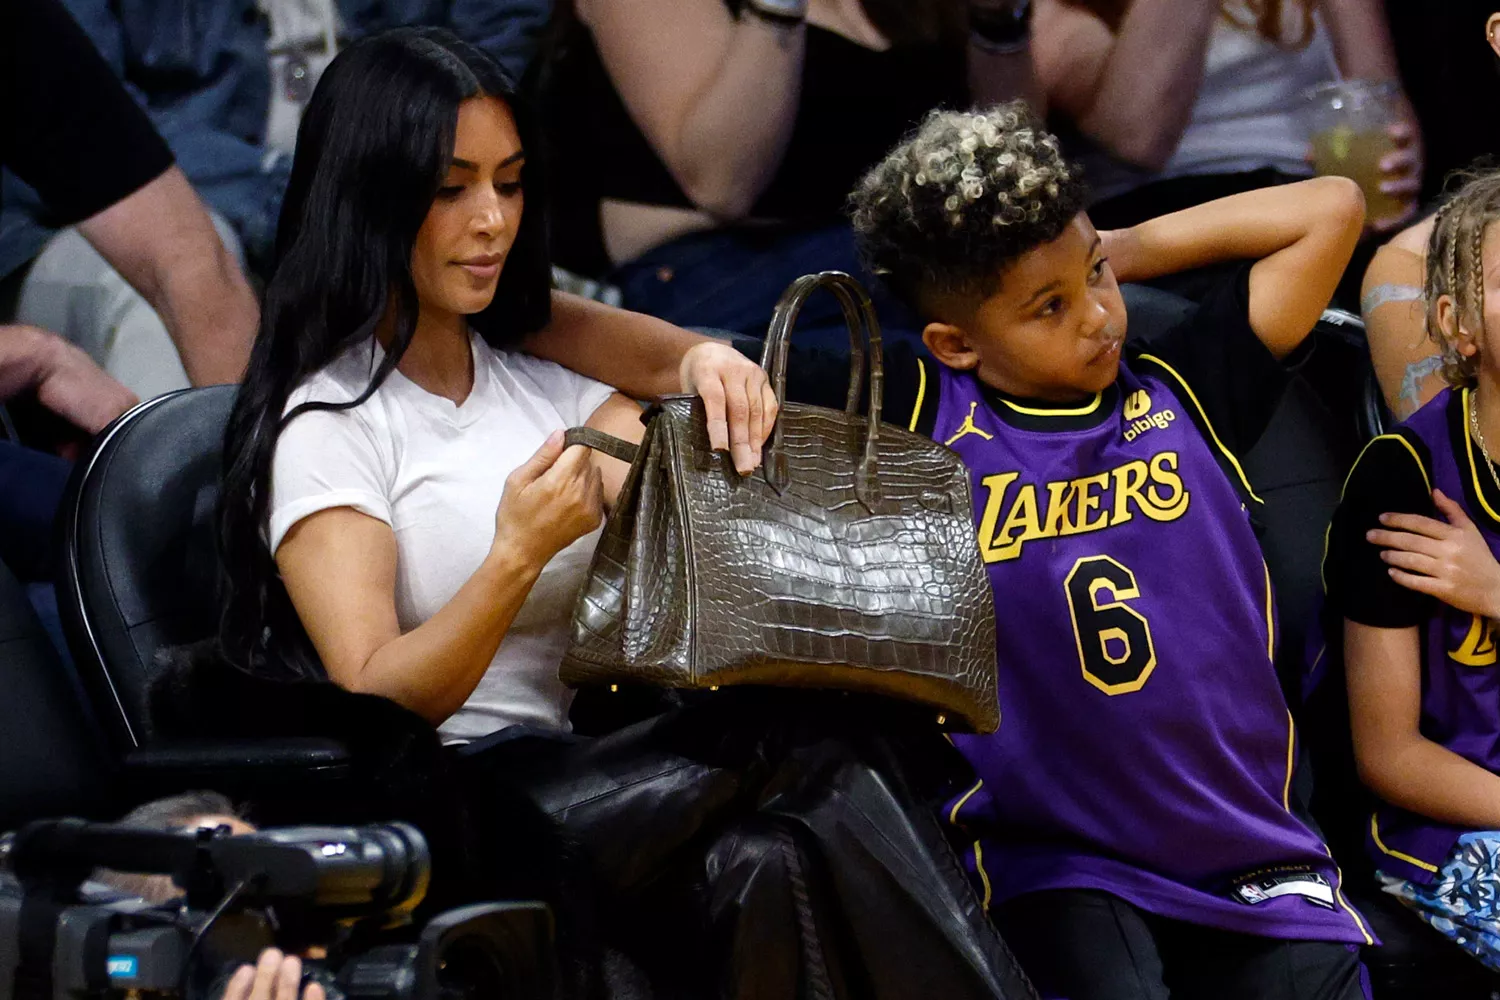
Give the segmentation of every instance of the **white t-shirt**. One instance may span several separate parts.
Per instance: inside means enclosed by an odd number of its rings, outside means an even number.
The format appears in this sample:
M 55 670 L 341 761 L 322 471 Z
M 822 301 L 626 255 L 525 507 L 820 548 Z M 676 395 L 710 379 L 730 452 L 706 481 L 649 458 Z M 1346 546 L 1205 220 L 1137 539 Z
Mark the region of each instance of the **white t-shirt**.
M 461 405 L 424 390 L 394 371 L 370 399 L 350 411 L 304 413 L 283 428 L 273 456 L 267 539 L 273 553 L 294 523 L 320 510 L 346 505 L 391 525 L 397 542 L 396 613 L 403 633 L 419 626 L 446 604 L 481 564 L 493 541 L 496 511 L 508 475 L 534 453 L 553 430 L 583 424 L 614 390 L 559 366 L 526 355 L 492 350 L 476 335 L 471 335 L 475 374 L 472 392 Z M 461 709 L 438 727 L 444 739 L 473 739 L 519 723 L 566 729 L 571 692 L 558 681 L 557 669 L 567 644 L 572 609 L 598 539 L 597 531 L 565 548 L 548 563 L 515 618 L 482 680 Z M 359 396 L 383 354 L 374 341 L 349 350 L 292 392 L 286 410 L 309 400 L 344 402 Z
M 1335 61 L 1331 38 L 1318 11 L 1314 11 L 1314 32 L 1306 45 L 1298 49 L 1279 45 L 1220 16 L 1216 18 L 1205 54 L 1204 74 L 1189 121 L 1171 158 L 1160 173 L 1152 174 L 1091 149 L 1081 154 L 1095 201 L 1101 201 L 1155 180 L 1185 176 L 1247 172 L 1269 167 L 1294 176 L 1312 175 L 1306 157 L 1312 135 L 1303 96 L 1310 88 L 1334 79 Z M 1298 5 L 1288 3 L 1285 15 L 1290 31 L 1300 30 Z

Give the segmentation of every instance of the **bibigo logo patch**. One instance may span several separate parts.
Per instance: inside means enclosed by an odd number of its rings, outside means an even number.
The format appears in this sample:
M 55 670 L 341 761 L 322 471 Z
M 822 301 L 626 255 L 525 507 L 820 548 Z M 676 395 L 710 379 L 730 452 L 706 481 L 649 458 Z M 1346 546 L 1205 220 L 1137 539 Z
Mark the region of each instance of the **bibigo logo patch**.
M 1129 442 L 1151 429 L 1165 429 L 1177 416 L 1170 408 L 1151 413 L 1152 400 L 1145 390 L 1136 390 L 1127 397 L 1123 406 L 1123 415 L 1127 422 L 1123 435 L 1125 441 Z

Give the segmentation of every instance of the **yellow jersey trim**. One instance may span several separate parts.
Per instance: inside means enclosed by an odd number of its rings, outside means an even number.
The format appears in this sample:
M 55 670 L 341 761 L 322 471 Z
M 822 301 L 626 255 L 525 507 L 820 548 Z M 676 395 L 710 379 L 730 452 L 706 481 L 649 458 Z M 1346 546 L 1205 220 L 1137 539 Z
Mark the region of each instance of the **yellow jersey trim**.
M 1399 442 L 1411 455 L 1420 470 L 1429 493 L 1431 492 L 1432 486 L 1428 472 L 1412 444 L 1402 434 L 1381 434 L 1370 440 L 1362 449 L 1354 464 L 1347 475 L 1341 488 L 1341 500 L 1346 491 L 1354 470 L 1372 445 L 1383 440 L 1394 440 Z
M 981 840 L 975 839 L 973 846 L 975 867 L 983 887 L 982 902 L 982 910 L 988 914 L 992 898 L 992 886 L 984 866 Z M 950 824 L 959 827 L 958 815 L 961 809 L 983 786 L 983 780 L 981 779 L 953 805 L 948 817 Z
M 983 863 L 981 841 L 975 840 L 973 848 L 976 870 L 980 878 L 983 889 L 981 904 L 983 912 L 988 913 L 992 899 L 992 886 Z
M 983 781 L 981 778 L 976 784 L 957 801 L 950 812 L 949 819 L 950 824 L 958 826 L 958 813 L 968 800 L 982 788 Z
M 1367 945 L 1373 946 L 1375 941 L 1357 912 L 1347 902 L 1342 892 L 1343 879 L 1341 869 L 1335 863 L 1335 874 L 1337 882 L 1334 888 L 1335 896 L 1339 904 L 1350 916 L 1354 921 L 1358 929 L 1364 938 Z M 1324 849 L 1332 861 L 1332 856 L 1325 844 Z
M 1371 819 L 1371 830 L 1372 838 L 1376 846 L 1382 853 L 1434 874 L 1438 872 L 1439 868 L 1405 853 L 1389 849 L 1381 839 L 1378 829 L 1378 816 L 1372 812 Z
M 921 358 L 917 358 L 919 381 L 915 404 L 912 411 L 908 427 L 909 432 L 915 432 L 925 398 L 925 392 L 927 384 L 927 375 L 924 363 Z
M 1288 709 L 1288 729 L 1287 762 L 1286 776 L 1283 794 L 1283 804 L 1286 811 L 1290 812 L 1290 790 L 1292 785 L 1294 769 L 1295 729 L 1295 720 Z
M 1326 596 L 1328 591 L 1326 579 L 1326 568 L 1331 535 L 1331 520 L 1325 527 L 1322 552 L 1320 560 L 1320 584 L 1324 595 Z
M 1258 503 L 1265 503 L 1254 491 L 1238 459 L 1222 442 L 1207 415 L 1201 403 L 1189 384 L 1173 367 L 1154 355 L 1140 354 L 1140 358 L 1159 366 L 1170 374 L 1178 383 L 1186 393 L 1190 401 L 1197 410 L 1212 439 L 1213 443 L 1229 462 L 1238 475 L 1249 496 Z
M 1500 515 L 1490 506 L 1485 497 L 1480 480 L 1477 473 L 1477 465 L 1474 458 L 1474 443 L 1471 436 L 1470 398 L 1472 390 L 1466 387 L 1462 394 L 1464 434 L 1469 465 L 1471 473 L 1474 491 L 1479 503 L 1492 519 L 1500 520 Z M 1429 483 L 1429 492 L 1431 488 Z
M 1029 416 L 1052 417 L 1079 416 L 1091 414 L 1099 408 L 1103 398 L 1103 391 L 1095 394 L 1091 402 L 1082 407 L 1069 409 L 1035 408 L 1023 406 L 1001 397 L 1000 402 L 1012 410 Z
M 1263 567 L 1265 575 L 1267 635 L 1267 644 L 1268 656 L 1274 663 L 1275 657 L 1275 627 L 1273 591 L 1268 565 L 1263 558 Z

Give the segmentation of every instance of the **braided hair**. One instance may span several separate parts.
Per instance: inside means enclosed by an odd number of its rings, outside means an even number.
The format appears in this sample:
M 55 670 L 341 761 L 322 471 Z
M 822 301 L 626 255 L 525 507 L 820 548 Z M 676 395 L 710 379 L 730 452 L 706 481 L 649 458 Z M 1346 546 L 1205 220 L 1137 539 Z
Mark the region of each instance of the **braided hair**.
M 1490 224 L 1500 220 L 1500 169 L 1467 174 L 1463 184 L 1439 210 L 1428 244 L 1425 283 L 1428 333 L 1440 347 L 1443 379 L 1454 386 L 1471 384 L 1478 372 L 1478 355 L 1465 356 L 1459 352 L 1460 329 L 1481 330 L 1484 323 L 1483 243 Z M 1454 305 L 1451 329 L 1439 321 L 1438 299 L 1449 295 Z
M 914 306 L 926 310 L 934 296 L 988 297 L 997 290 L 1004 270 L 1023 254 L 1058 237 L 1084 206 L 1086 193 L 1079 170 L 1063 160 L 1058 142 L 1021 100 L 969 112 L 934 111 L 859 182 L 850 199 L 856 237 L 864 263 Z

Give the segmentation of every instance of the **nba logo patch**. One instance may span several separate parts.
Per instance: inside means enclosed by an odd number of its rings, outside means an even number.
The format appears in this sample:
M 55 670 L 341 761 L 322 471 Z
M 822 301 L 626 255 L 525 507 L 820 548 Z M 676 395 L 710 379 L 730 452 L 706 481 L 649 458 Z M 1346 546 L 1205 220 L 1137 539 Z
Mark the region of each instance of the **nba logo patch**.
M 1240 897 L 1244 902 L 1252 904 L 1263 902 L 1270 898 L 1263 890 L 1253 884 L 1246 884 L 1237 887 L 1237 891 Z
M 1261 904 L 1282 896 L 1300 896 L 1308 903 L 1331 910 L 1335 906 L 1332 888 L 1327 878 L 1314 870 L 1302 868 L 1285 868 L 1274 871 L 1255 873 L 1239 880 L 1233 885 L 1230 896 L 1240 902 L 1249 905 Z
M 1142 417 L 1150 411 L 1151 405 L 1151 400 L 1146 390 L 1136 390 L 1126 398 L 1123 408 L 1123 416 L 1128 420 L 1133 420 Z

